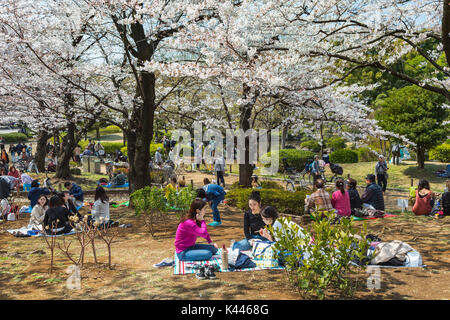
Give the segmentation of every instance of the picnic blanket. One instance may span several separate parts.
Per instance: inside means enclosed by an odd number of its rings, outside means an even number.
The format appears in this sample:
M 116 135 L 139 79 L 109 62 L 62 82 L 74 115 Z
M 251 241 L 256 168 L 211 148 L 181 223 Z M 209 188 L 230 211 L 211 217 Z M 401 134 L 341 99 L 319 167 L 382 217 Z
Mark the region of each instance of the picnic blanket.
M 32 229 L 28 229 L 27 227 L 23 227 L 19 229 L 10 229 L 6 231 L 14 236 L 14 233 L 20 233 L 24 235 L 28 235 L 31 237 L 53 237 L 53 235 L 48 235 L 37 231 Z M 63 236 L 75 234 L 78 232 L 74 230 L 73 230 L 68 233 L 59 235 L 54 235 L 54 237 L 58 237 Z
M 360 217 L 352 216 L 352 220 L 354 221 L 371 220 L 377 219 L 380 218 L 384 218 L 395 217 L 398 215 L 388 214 L 384 214 L 384 216 L 380 217 Z
M 213 256 L 210 260 L 200 261 L 180 261 L 174 252 L 174 275 L 194 274 L 200 266 L 209 265 L 216 265 L 216 272 L 223 272 L 246 271 L 252 271 L 272 269 L 273 270 L 282 270 L 285 268 L 280 266 L 276 267 L 262 267 L 248 268 L 229 270 L 222 270 L 222 263 L 221 254 L 223 249 L 219 247 L 217 254 Z M 249 254 L 248 254 L 251 259 L 253 257 Z M 230 251 L 229 249 L 226 250 Z
M 112 204 L 112 207 L 117 208 L 120 206 L 129 206 L 129 201 L 125 201 L 127 202 L 124 202 L 116 204 Z
M 108 188 L 127 188 L 129 187 L 129 183 L 128 182 L 122 185 L 116 185 L 114 186 L 110 183 L 106 184 L 108 185 L 103 185 L 103 187 Z

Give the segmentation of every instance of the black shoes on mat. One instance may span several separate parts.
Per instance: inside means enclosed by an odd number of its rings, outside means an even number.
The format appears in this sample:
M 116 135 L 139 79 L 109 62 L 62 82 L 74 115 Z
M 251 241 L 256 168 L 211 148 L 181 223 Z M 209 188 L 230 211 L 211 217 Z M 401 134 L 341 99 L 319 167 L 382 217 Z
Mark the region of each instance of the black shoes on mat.
M 202 280 L 211 279 L 211 280 L 216 279 L 216 276 L 214 272 L 215 271 L 215 267 L 212 265 L 208 265 L 210 266 L 202 266 L 197 270 L 196 274 L 195 274 L 198 279 Z

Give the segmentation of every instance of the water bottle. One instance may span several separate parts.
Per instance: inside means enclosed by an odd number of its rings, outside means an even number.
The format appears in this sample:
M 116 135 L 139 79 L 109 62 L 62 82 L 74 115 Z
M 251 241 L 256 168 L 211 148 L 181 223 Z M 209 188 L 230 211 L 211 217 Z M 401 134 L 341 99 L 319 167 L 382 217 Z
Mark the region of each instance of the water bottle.
M 223 271 L 227 270 L 229 266 L 228 261 L 228 252 L 226 248 L 225 244 L 223 244 L 221 257 L 222 259 L 222 269 Z

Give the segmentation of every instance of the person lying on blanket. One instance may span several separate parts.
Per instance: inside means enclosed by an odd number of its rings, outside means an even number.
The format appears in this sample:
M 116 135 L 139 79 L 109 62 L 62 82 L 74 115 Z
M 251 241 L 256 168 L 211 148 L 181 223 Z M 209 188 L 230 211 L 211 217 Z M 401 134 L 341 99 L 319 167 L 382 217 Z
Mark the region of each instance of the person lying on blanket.
M 28 226 L 28 229 L 37 230 L 43 230 L 43 224 L 46 210 L 48 209 L 48 200 L 46 196 L 47 195 L 41 194 L 37 200 L 37 204 L 33 207 L 30 218 Z
M 65 207 L 63 202 L 59 196 L 53 196 L 49 202 L 49 208 L 50 209 L 46 210 L 43 223 L 45 232 L 50 235 L 58 235 L 67 233 L 71 231 L 72 227 L 69 220 L 69 210 Z
M 195 261 L 210 260 L 212 256 L 216 254 L 218 250 L 217 244 L 213 244 L 210 236 L 207 230 L 207 226 L 204 217 L 206 210 L 206 202 L 198 198 L 191 203 L 189 211 L 183 216 L 182 216 L 176 232 L 175 245 L 176 253 L 180 261 Z M 207 240 L 208 244 L 196 244 L 197 237 L 201 237 Z
M 248 201 L 250 210 L 244 212 L 244 229 L 245 239 L 234 243 L 232 250 L 238 249 L 242 251 L 251 250 L 252 246 L 251 239 L 259 239 L 265 241 L 269 240 L 268 239 L 260 235 L 260 231 L 266 226 L 260 214 L 261 210 L 261 197 L 259 191 L 253 191 L 250 196 Z

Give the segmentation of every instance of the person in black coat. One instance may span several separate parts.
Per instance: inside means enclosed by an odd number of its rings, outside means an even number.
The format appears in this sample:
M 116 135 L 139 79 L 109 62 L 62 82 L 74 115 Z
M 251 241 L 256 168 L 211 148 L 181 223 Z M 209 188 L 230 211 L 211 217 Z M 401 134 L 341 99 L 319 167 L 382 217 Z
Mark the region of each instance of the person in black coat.
M 49 202 L 49 209 L 45 212 L 44 221 L 43 223 L 45 232 L 50 235 L 58 235 L 67 233 L 71 231 L 72 227 L 70 224 L 69 215 L 69 211 L 64 205 L 60 197 L 58 196 L 53 196 Z
M 347 181 L 347 190 L 349 194 L 351 210 L 353 215 L 355 209 L 362 209 L 362 202 L 359 194 L 356 188 L 357 184 L 356 180 L 349 178 Z
M 447 180 L 446 183 L 446 189 L 444 193 L 442 194 L 441 203 L 442 208 L 444 217 L 445 216 L 450 216 L 450 180 Z

